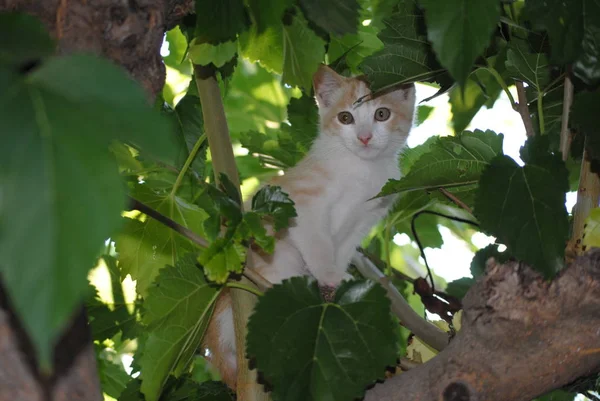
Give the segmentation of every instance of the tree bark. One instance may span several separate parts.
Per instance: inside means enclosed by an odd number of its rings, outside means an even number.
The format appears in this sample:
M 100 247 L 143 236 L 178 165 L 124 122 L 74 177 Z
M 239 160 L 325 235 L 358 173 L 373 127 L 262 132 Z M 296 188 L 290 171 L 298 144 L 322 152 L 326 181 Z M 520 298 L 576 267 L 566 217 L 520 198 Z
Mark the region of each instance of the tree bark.
M 160 55 L 160 51 L 165 31 L 171 28 L 184 16 L 194 9 L 194 0 L 25 0 L 0 0 L 0 11 L 21 11 L 38 17 L 57 41 L 59 55 L 81 51 L 104 56 L 127 69 L 134 79 L 141 83 L 152 99 L 161 91 L 165 80 L 165 68 Z
M 409 400 L 414 401 L 528 401 L 551 390 L 567 385 L 577 378 L 600 372 L 600 250 L 593 250 L 583 256 L 551 282 L 546 281 L 536 272 L 517 262 L 499 265 L 492 260 L 488 263 L 487 274 L 476 283 L 465 296 L 461 330 L 447 348 L 429 362 L 392 378 L 368 391 L 365 401 Z

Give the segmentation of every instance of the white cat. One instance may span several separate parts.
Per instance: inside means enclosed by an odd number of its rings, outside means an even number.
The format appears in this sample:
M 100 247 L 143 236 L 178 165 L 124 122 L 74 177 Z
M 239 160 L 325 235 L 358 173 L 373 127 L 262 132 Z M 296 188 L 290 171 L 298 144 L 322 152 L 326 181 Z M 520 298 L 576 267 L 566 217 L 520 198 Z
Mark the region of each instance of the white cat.
M 306 157 L 283 175 L 272 180 L 269 184 L 281 186 L 294 201 L 298 216 L 291 223 L 288 229 L 277 234 L 275 251 L 272 256 L 255 250 L 250 255 L 254 268 L 270 282 L 277 283 L 293 276 L 308 275 L 313 277 L 323 286 L 336 286 L 349 276 L 346 271 L 351 258 L 360 241 L 387 212 L 393 201 L 393 197 L 370 200 L 390 178 L 399 179 L 398 154 L 405 144 L 412 123 L 415 105 L 415 85 L 409 85 L 354 106 L 356 100 L 370 93 L 367 83 L 359 77 L 345 78 L 323 64 L 313 78 L 320 119 L 319 134 Z M 225 293 L 220 297 L 203 343 L 211 352 L 211 361 L 220 371 L 224 380 L 230 387 L 235 388 L 236 372 L 236 358 L 232 311 L 229 295 Z

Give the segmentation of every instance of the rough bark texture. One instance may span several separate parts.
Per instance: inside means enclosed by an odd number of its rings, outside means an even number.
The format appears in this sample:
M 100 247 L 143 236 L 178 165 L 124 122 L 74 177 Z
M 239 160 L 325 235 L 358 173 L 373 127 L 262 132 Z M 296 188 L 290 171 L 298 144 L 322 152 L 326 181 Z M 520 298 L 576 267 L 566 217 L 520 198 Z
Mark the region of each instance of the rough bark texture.
M 36 16 L 41 19 L 58 43 L 58 53 L 65 54 L 79 51 L 90 52 L 107 57 L 127 69 L 134 78 L 142 84 L 153 99 L 163 88 L 165 77 L 165 68 L 160 55 L 164 32 L 175 25 L 179 19 L 193 10 L 194 4 L 192 0 L 0 0 L 0 11 L 13 10 L 25 12 Z
M 408 372 L 394 377 L 368 391 L 365 401 L 409 400 L 414 401 L 486 401 L 491 400 L 514 401 L 528 401 L 542 394 L 570 383 L 576 379 L 600 371 L 600 250 L 594 250 L 579 259 L 552 282 L 545 281 L 528 267 L 515 263 L 500 265 L 489 262 L 486 276 L 477 282 L 465 297 L 461 330 L 447 348 L 432 360 Z

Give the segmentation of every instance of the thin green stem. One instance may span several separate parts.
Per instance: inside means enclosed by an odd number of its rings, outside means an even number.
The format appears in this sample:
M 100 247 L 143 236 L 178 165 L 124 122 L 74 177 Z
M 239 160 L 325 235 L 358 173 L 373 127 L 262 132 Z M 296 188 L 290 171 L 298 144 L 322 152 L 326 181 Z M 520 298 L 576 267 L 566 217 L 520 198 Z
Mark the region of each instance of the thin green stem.
M 538 116 L 540 134 L 544 135 L 545 129 L 544 117 L 543 110 L 543 94 L 542 92 L 538 92 L 537 106 Z
M 195 158 L 197 153 L 202 145 L 206 139 L 206 135 L 202 134 L 198 139 L 189 154 L 184 164 L 177 177 L 174 185 L 171 192 L 171 195 L 175 195 L 182 182 L 184 177 Z
M 510 102 L 513 109 L 517 111 L 517 105 L 514 98 L 509 89 L 506 83 L 502 77 L 498 72 L 496 69 L 489 65 L 487 66 L 482 66 L 481 68 L 486 70 L 495 78 L 498 83 L 502 88 L 506 94 Z
M 257 289 L 250 286 L 244 285 L 246 284 L 231 282 L 226 282 L 225 286 L 231 288 L 235 288 L 244 290 L 253 294 L 259 297 L 265 295 L 261 291 Z
M 390 277 L 392 276 L 393 272 L 391 264 L 390 245 L 391 237 L 391 224 L 387 223 L 389 224 L 386 224 L 385 232 L 384 245 L 384 251 L 386 259 L 386 274 L 389 278 Z

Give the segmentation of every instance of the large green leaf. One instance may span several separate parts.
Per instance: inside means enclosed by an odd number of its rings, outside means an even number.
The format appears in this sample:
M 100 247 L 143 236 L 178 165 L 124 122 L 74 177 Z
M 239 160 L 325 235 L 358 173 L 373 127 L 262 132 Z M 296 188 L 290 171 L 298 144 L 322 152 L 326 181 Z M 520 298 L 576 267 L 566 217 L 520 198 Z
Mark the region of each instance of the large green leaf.
M 431 0 L 422 0 L 421 3 L 425 9 L 428 37 L 442 65 L 447 68 L 450 73 L 460 85 L 464 85 L 476 58 L 480 56 L 490 42 L 492 32 L 499 21 L 500 13 L 500 8 L 497 0 L 480 0 L 476 1 L 462 0 L 447 0 L 443 1 Z
M 542 31 L 546 31 L 549 37 L 551 48 L 551 58 L 555 63 L 562 64 L 566 64 L 571 62 L 579 55 L 583 33 L 583 25 L 581 21 L 583 0 L 572 0 L 568 2 L 560 0 L 526 0 L 524 11 L 527 18 L 532 24 L 533 29 Z
M 543 90 L 545 85 L 549 82 L 550 75 L 547 58 L 544 54 L 531 52 L 527 43 L 523 41 L 514 40 L 510 42 L 507 54 L 507 59 L 506 63 L 507 71 L 511 77 L 525 82 L 535 88 L 539 92 Z
M 343 59 L 352 72 L 358 72 L 358 67 L 363 60 L 377 51 L 383 49 L 383 42 L 378 38 L 376 28 L 371 24 L 367 26 L 360 25 L 356 34 L 348 34 L 341 37 L 332 37 L 328 47 L 328 56 L 329 60 L 337 60 L 344 55 Z
M 318 66 L 323 60 L 325 53 L 325 42 L 310 29 L 305 19 L 298 13 L 292 17 L 289 24 L 280 23 L 269 27 L 260 34 L 256 26 L 240 37 L 240 42 L 242 54 L 252 61 L 257 61 L 267 69 L 282 75 L 282 80 L 289 85 L 303 87 L 306 91 L 312 87 L 312 77 Z
M 293 6 L 293 0 L 248 0 L 248 4 L 253 17 L 253 21 L 255 22 L 258 34 L 264 32 L 269 26 L 278 25 L 280 24 L 285 10 Z
M 475 214 L 480 222 L 482 230 L 496 237 L 498 241 L 507 245 L 508 251 L 518 259 L 530 264 L 547 277 L 551 277 L 563 266 L 566 241 L 568 237 L 568 217 L 565 205 L 565 193 L 568 188 L 567 172 L 564 165 L 557 167 L 556 157 L 536 158 L 535 163 L 522 167 L 506 156 L 497 156 L 483 173 L 480 181 L 475 204 Z M 558 171 L 561 166 L 563 171 Z
M 274 221 L 274 227 L 276 231 L 278 231 L 289 226 L 289 219 L 297 216 L 294 206 L 294 202 L 290 199 L 288 194 L 282 191 L 281 187 L 275 186 L 265 186 L 254 195 L 252 199 L 252 211 L 261 215 L 261 217 L 270 216 Z
M 195 0 L 196 14 L 196 19 L 195 38 L 197 43 L 205 43 L 218 44 L 224 42 L 234 40 L 238 34 L 246 30 L 249 25 L 249 17 L 243 0 L 222 0 L 218 1 L 206 0 Z
M 357 29 L 359 12 L 359 7 L 356 0 L 298 0 L 301 7 L 308 19 L 327 32 L 338 36 L 355 33 Z
M 13 66 L 0 63 L 0 139 L 2 210 L 3 239 L 0 243 L 0 269 L 12 302 L 33 342 L 43 365 L 48 369 L 52 343 L 78 303 L 82 301 L 87 287 L 86 274 L 95 262 L 104 241 L 117 230 L 121 223 L 120 214 L 125 206 L 125 194 L 114 159 L 107 146 L 116 138 L 150 146 L 151 150 L 160 151 L 151 141 L 157 137 L 157 145 L 169 148 L 168 131 L 164 121 L 152 111 L 142 90 L 121 70 L 111 63 L 92 56 L 74 55 L 60 58 L 51 58 L 27 74 L 13 71 Z M 29 54 L 43 54 L 35 41 L 30 52 L 23 51 L 19 57 Z M 0 53 L 7 51 L 9 41 L 0 45 Z M 6 37 L 20 36 L 24 32 L 16 31 Z
M 102 358 L 97 358 L 98 366 L 98 373 L 100 380 L 102 391 L 104 393 L 115 399 L 119 398 L 121 394 L 126 387 L 128 382 L 131 380 L 130 376 L 126 373 L 121 363 L 117 364 Z
M 175 267 L 168 266 L 162 270 L 150 288 L 144 304 L 146 312 L 143 319 L 148 326 L 149 333 L 140 362 L 143 373 L 141 391 L 145 396 L 147 401 L 158 401 L 163 385 L 171 372 L 177 376 L 184 372 L 199 345 L 208 324 L 216 299 L 220 292 L 219 288 L 211 285 L 206 281 L 202 269 L 196 264 L 194 255 L 187 255 L 179 259 Z
M 386 366 L 395 365 L 396 351 L 394 326 L 390 313 L 388 300 L 382 287 L 372 282 L 344 282 L 336 291 L 333 303 L 324 302 L 316 282 L 303 277 L 295 277 L 274 286 L 261 297 L 249 322 L 249 334 L 247 340 L 247 354 L 256 361 L 256 367 L 273 387 L 273 400 L 352 400 L 363 396 L 366 386 L 383 377 Z
M 147 289 L 158 273 L 165 265 L 174 265 L 181 255 L 196 249 L 190 241 L 166 226 L 150 217 L 146 217 L 144 221 L 133 219 L 127 219 L 124 227 L 116 238 L 116 247 L 119 254 L 120 267 L 124 275 L 130 274 L 133 280 L 137 280 L 136 290 L 139 294 L 146 295 Z M 209 217 L 206 212 L 195 205 L 172 193 L 172 177 L 165 176 L 161 177 L 160 182 L 165 184 L 166 188 L 157 190 L 157 186 L 145 185 L 135 185 L 132 196 L 153 209 L 195 232 L 202 234 L 203 230 L 203 222 Z
M 497 134 L 492 131 L 477 131 L 473 132 L 466 131 L 455 137 L 441 137 L 429 145 L 428 152 L 423 153 L 411 167 L 407 175 L 398 180 L 389 180 L 378 196 L 382 196 L 400 192 L 437 189 L 443 187 L 449 189 L 457 187 L 466 187 L 470 190 L 476 185 L 482 172 L 495 156 L 502 153 L 503 134 Z
M 418 81 L 427 81 L 440 80 L 444 71 L 435 58 L 427 39 L 425 31 L 421 28 L 424 24 L 424 19 L 414 0 L 400 0 L 391 15 L 384 20 L 385 27 L 379 36 L 384 45 L 382 50 L 366 58 L 360 66 L 369 79 L 373 90 L 401 82 Z M 444 89 L 452 84 L 446 79 L 442 80 Z

